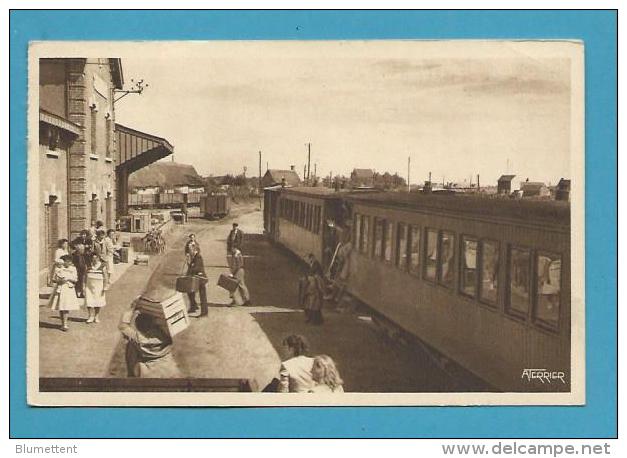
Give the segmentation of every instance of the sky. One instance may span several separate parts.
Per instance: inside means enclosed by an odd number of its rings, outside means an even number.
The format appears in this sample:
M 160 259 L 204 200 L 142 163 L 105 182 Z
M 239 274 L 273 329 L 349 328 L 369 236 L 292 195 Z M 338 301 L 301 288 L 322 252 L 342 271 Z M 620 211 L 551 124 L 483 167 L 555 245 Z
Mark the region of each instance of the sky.
M 246 176 L 258 176 L 258 152 L 262 150 L 262 174 L 268 167 L 287 170 L 293 164 L 301 176 L 307 160 L 307 143 L 311 143 L 312 172 L 316 165 L 319 176 L 349 173 L 354 167 L 407 175 L 407 158 L 411 155 L 410 182 L 421 183 L 432 173 L 433 181 L 466 181 L 480 173 L 482 185 L 495 184 L 501 173 L 517 174 L 516 182 L 526 179 L 555 183 L 562 177 L 570 177 L 571 131 L 571 60 L 561 57 L 536 57 L 514 52 L 495 58 L 460 49 L 452 57 L 450 52 L 422 52 L 417 42 L 408 42 L 403 52 L 370 52 L 367 42 L 354 50 L 344 42 L 329 42 L 322 49 L 294 46 L 287 52 L 278 52 L 272 42 L 256 44 L 254 50 L 242 51 L 242 47 L 223 45 L 221 52 L 167 53 L 163 55 L 153 52 L 121 58 L 127 88 L 132 80 L 143 79 L 148 86 L 142 95 L 129 95 L 116 104 L 116 122 L 166 138 L 175 148 L 175 162 L 193 164 L 201 175 L 239 174 L 247 167 Z

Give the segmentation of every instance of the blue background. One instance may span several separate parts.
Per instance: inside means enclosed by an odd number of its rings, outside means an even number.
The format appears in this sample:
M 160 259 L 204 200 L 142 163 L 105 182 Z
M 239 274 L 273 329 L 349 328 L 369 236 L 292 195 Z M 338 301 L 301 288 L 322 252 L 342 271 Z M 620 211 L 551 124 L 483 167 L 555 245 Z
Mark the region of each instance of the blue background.
M 10 427 L 11 437 L 445 437 L 613 437 L 617 435 L 616 383 L 617 305 L 616 262 L 617 212 L 616 13 L 612 11 L 342 11 L 296 12 L 127 11 L 12 11 L 10 27 L 10 133 L 10 217 L 11 250 L 10 365 L 11 398 Z M 582 39 L 586 46 L 586 327 L 587 403 L 586 407 L 303 408 L 35 408 L 26 406 L 25 351 L 26 169 L 27 47 L 29 40 L 114 40 L 161 39 L 179 40 L 242 39 L 402 39 L 407 38 L 425 39 L 448 38 L 537 38 Z

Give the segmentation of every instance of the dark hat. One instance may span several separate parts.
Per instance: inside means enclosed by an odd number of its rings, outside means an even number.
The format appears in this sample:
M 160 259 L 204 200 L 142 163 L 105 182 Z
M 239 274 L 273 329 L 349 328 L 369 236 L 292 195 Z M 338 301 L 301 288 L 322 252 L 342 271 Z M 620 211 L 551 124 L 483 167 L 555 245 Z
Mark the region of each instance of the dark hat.
M 233 223 L 233 227 L 238 227 L 238 223 Z

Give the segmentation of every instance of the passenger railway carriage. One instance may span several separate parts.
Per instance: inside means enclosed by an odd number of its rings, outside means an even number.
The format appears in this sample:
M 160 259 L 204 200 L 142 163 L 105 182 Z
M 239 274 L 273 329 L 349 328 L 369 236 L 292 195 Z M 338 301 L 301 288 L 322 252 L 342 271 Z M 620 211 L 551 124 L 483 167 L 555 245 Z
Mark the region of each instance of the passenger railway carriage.
M 335 193 L 331 190 L 313 191 L 275 190 L 273 197 L 277 206 L 269 206 L 267 223 L 274 221 L 273 239 L 301 256 L 309 252 L 325 255 L 341 237 L 328 235 L 336 227 L 345 234 L 351 231 L 352 247 L 348 292 L 403 329 L 481 378 L 497 389 L 506 391 L 569 390 L 570 347 L 570 210 L 567 202 L 515 200 L 464 195 L 431 195 L 399 193 Z M 555 379 L 549 384 L 530 380 L 522 375 L 525 369 L 540 369 L 565 372 L 564 382 Z M 314 218 L 314 230 L 304 236 L 308 223 L 301 224 L 303 210 L 306 222 L 309 214 L 303 204 L 321 208 L 320 219 Z

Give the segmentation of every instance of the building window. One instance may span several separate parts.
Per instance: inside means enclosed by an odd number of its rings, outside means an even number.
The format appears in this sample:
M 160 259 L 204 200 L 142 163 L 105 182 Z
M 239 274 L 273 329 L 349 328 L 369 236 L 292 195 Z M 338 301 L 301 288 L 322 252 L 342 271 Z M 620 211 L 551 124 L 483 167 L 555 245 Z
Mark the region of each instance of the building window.
M 92 105 L 90 115 L 90 151 L 92 155 L 97 155 L 97 110 L 95 106 Z
M 537 279 L 536 304 L 534 312 L 534 319 L 551 327 L 557 329 L 559 323 L 561 283 L 561 258 L 558 254 L 542 252 L 537 255 Z
M 419 227 L 411 225 L 413 226 L 409 226 L 409 270 L 411 274 L 419 275 L 420 271 L 420 246 L 421 230 Z
M 112 131 L 113 129 L 112 124 L 112 120 L 110 115 L 107 115 L 106 122 L 106 131 L 105 135 L 106 141 L 106 157 L 109 158 L 111 157 L 112 147 Z
M 460 291 L 465 295 L 472 297 L 476 297 L 477 283 L 478 255 L 478 240 L 466 236 L 462 236 L 461 277 Z
M 398 223 L 397 227 L 396 250 L 396 266 L 404 271 L 407 267 L 408 263 L 408 246 L 407 242 L 408 238 L 407 231 L 408 233 L 408 228 L 406 224 L 402 223 Z
M 440 235 L 440 259 L 438 263 L 438 278 L 441 284 L 449 288 L 453 288 L 454 284 L 454 270 L 455 238 L 452 233 L 442 232 Z
M 481 265 L 480 292 L 480 299 L 488 303 L 493 304 L 497 304 L 498 292 L 499 254 L 499 246 L 498 242 L 485 240 L 481 244 Z
M 369 250 L 369 243 L 370 217 L 366 215 L 362 215 L 361 234 L 360 247 L 360 252 L 367 254 Z
M 425 279 L 432 281 L 436 281 L 436 270 L 438 259 L 438 235 L 437 231 L 433 230 L 427 230 L 427 234 L 425 250 Z
M 376 258 L 381 258 L 383 254 L 383 237 L 384 225 L 385 221 L 379 218 L 375 217 L 374 222 L 374 243 L 373 256 Z
M 392 242 L 393 222 L 383 220 L 383 255 L 384 261 L 388 262 L 392 262 Z
M 530 259 L 530 251 L 526 249 L 511 247 L 509 255 L 509 287 L 508 310 L 511 314 L 523 317 L 528 316 L 530 295 L 530 270 L 531 266 Z
M 361 215 L 356 213 L 355 212 L 354 219 L 354 228 L 353 226 L 354 233 L 353 237 L 354 241 L 354 246 L 358 249 L 360 250 L 361 242 Z

